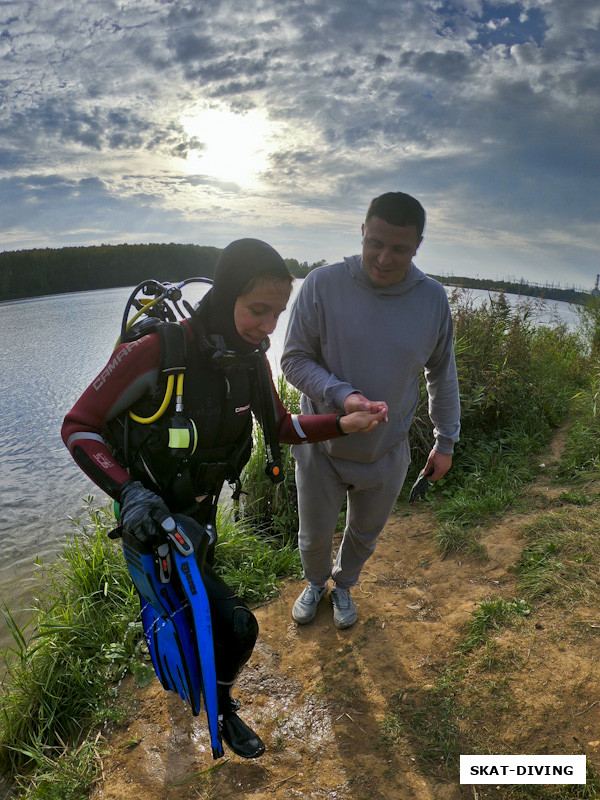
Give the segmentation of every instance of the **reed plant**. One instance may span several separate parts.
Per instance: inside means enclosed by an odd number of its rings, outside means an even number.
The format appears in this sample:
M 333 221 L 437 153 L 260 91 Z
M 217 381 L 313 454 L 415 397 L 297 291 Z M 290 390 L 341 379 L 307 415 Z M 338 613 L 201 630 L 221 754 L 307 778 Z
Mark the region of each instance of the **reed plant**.
M 474 527 L 518 501 L 525 483 L 533 478 L 537 471 L 536 455 L 549 440 L 553 430 L 567 417 L 574 395 L 586 384 L 589 364 L 581 336 L 556 320 L 549 325 L 539 324 L 539 317 L 545 307 L 541 301 L 524 301 L 514 307 L 501 295 L 477 305 L 468 293 L 456 291 L 450 297 L 455 327 L 455 346 L 462 410 L 460 442 L 457 446 L 452 468 L 435 494 L 435 513 L 441 525 L 438 538 L 443 551 L 478 549 L 471 532 Z M 428 416 L 427 394 L 423 385 L 411 435 L 413 466 L 409 481 L 422 466 L 431 446 L 431 423 Z
M 289 445 L 281 444 L 281 466 L 284 478 L 281 483 L 273 484 L 265 472 L 266 454 L 264 435 L 259 425 L 255 424 L 253 432 L 254 442 L 251 457 L 242 474 L 242 483 L 243 491 L 236 509 L 236 518 L 244 521 L 244 525 L 265 536 L 269 537 L 272 542 L 293 543 L 297 542 L 297 493 L 295 481 L 294 464 Z M 300 414 L 300 392 L 285 381 L 284 375 L 279 375 L 277 382 L 277 390 L 283 404 L 291 414 Z
M 41 591 L 32 603 L 30 623 L 21 628 L 7 608 L 3 613 L 15 644 L 3 652 L 4 675 L 0 716 L 0 771 L 29 776 L 21 783 L 29 787 L 27 797 L 34 797 L 30 776 L 38 775 L 39 797 L 67 797 L 68 786 L 79 792 L 95 771 L 90 766 L 95 760 L 88 733 L 112 716 L 116 711 L 110 699 L 115 683 L 125 671 L 139 643 L 142 627 L 136 622 L 139 606 L 118 545 L 108 538 L 108 530 L 115 525 L 108 510 L 89 507 L 90 524 L 80 523 L 76 534 L 67 540 L 63 553 L 50 567 L 40 569 Z M 54 764 L 60 779 L 52 789 L 49 764 Z

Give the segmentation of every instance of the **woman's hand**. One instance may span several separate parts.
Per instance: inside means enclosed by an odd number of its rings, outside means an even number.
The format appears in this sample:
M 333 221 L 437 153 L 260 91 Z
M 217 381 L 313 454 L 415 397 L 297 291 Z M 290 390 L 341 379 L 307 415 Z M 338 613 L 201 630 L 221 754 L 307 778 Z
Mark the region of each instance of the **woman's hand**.
M 383 420 L 387 422 L 388 407 L 384 401 L 371 401 L 363 395 L 358 392 L 354 392 L 347 396 L 344 402 L 344 409 L 347 415 L 349 415 L 353 412 L 358 411 L 368 411 L 371 413 L 376 413 L 382 410 L 386 411 Z
M 383 407 L 378 410 L 374 408 L 366 411 L 356 411 L 339 418 L 339 423 L 341 428 L 345 434 L 360 432 L 365 434 L 372 432 L 379 423 L 387 421 L 387 407 Z

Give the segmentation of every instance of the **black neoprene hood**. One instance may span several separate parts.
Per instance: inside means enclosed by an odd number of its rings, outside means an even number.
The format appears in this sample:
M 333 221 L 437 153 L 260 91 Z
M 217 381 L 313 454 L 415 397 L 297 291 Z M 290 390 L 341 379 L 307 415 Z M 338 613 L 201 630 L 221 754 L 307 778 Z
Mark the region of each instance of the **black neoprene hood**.
M 208 307 L 207 311 L 208 333 L 222 335 L 228 347 L 242 353 L 250 352 L 255 348 L 237 333 L 234 320 L 234 309 L 236 301 L 243 289 L 251 279 L 265 273 L 274 277 L 289 281 L 290 274 L 283 259 L 275 249 L 261 240 L 247 238 L 233 241 L 222 252 L 215 268 L 213 285 L 205 298 Z

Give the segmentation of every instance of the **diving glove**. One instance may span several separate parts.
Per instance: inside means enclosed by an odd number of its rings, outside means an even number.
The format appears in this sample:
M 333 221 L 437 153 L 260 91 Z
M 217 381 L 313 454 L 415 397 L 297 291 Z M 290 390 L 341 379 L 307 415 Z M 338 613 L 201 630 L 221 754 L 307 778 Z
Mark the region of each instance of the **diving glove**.
M 140 481 L 129 481 L 122 487 L 119 499 L 120 507 L 120 519 L 122 527 L 144 544 L 148 543 L 155 545 L 166 541 L 167 531 L 175 529 L 175 523 L 172 519 L 170 511 L 162 499 L 158 495 L 144 487 Z

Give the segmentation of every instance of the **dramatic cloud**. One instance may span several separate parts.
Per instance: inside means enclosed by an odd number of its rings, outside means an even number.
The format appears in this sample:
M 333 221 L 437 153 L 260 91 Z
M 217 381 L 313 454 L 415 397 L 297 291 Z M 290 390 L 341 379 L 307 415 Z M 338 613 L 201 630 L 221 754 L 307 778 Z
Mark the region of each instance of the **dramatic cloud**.
M 76 6 L 66 0 L 9 0 L 0 4 L 0 211 L 3 249 L 111 242 L 182 241 L 221 246 L 241 235 L 260 236 L 298 260 L 336 259 L 360 249 L 360 223 L 371 197 L 394 188 L 416 194 L 428 210 L 428 225 L 418 264 L 430 272 L 490 276 L 523 276 L 532 280 L 591 286 L 600 267 L 600 149 L 600 62 L 598 40 L 600 8 L 596 0 L 308 0 L 188 1 L 139 0 L 134 4 L 117 4 L 109 0 L 84 0 Z

